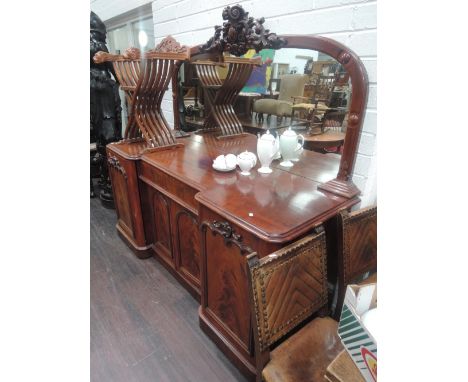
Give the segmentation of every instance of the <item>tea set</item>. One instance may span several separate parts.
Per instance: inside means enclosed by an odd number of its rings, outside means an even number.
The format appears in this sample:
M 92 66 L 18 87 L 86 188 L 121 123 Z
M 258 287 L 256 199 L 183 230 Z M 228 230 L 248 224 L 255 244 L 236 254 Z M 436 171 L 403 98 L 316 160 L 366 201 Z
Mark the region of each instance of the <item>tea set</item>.
M 250 170 L 257 164 L 257 157 L 261 165 L 257 172 L 264 174 L 268 174 L 273 171 L 270 167 L 273 160 L 282 158 L 283 160 L 279 165 L 288 168 L 294 166 L 293 162 L 299 160 L 298 156 L 303 152 L 304 137 L 293 130 L 289 127 L 281 136 L 274 137 L 268 130 L 261 137 L 259 133 L 257 141 L 257 156 L 252 152 L 244 151 L 236 157 L 234 154 L 220 155 L 213 162 L 213 168 L 216 170 L 226 172 L 234 170 L 238 164 L 241 170 L 241 175 L 245 176 L 250 175 Z

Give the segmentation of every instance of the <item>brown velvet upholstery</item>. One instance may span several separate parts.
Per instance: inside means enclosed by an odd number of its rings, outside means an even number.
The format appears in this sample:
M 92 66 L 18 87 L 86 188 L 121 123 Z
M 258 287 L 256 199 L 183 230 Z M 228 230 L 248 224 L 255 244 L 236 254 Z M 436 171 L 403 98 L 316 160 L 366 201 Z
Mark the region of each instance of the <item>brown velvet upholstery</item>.
M 327 367 L 344 348 L 343 347 L 337 333 L 338 323 L 329 317 L 315 319 L 280 345 L 270 353 L 270 361 L 264 369 L 262 374 L 263 378 L 266 382 L 314 382 L 323 381 L 325 372 Z

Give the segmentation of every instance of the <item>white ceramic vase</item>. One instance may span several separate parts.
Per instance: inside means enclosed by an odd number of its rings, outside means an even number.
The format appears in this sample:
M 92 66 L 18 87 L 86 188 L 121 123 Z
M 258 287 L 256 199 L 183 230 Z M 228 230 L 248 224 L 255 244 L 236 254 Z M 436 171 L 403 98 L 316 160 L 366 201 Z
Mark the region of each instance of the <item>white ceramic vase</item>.
M 272 172 L 272 169 L 269 167 L 271 163 L 277 152 L 276 142 L 274 137 L 267 129 L 267 133 L 258 138 L 257 143 L 257 156 L 262 166 L 257 171 L 264 174 L 268 174 Z

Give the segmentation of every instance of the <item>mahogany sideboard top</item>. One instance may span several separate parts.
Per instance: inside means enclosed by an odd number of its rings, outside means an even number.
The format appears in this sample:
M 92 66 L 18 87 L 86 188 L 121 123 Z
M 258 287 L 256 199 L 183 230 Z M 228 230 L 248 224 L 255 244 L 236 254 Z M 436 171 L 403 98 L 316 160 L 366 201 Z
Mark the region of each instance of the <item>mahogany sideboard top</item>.
M 257 172 L 259 162 L 251 172 L 251 176 L 242 176 L 239 169 L 225 173 L 217 171 L 212 168 L 213 161 L 218 155 L 231 153 L 236 155 L 246 150 L 256 153 L 257 137 L 249 134 L 238 138 L 219 140 L 210 135 L 194 135 L 179 140 L 185 146 L 177 149 L 143 153 L 140 158 L 143 163 L 149 164 L 199 191 L 195 198 L 200 203 L 206 206 L 262 239 L 272 242 L 287 242 L 306 232 L 336 214 L 337 209 L 345 208 L 356 203 L 357 199 L 351 200 L 317 190 L 317 185 L 334 178 L 339 166 L 339 156 L 332 154 L 322 154 L 304 150 L 300 156 L 300 162 L 295 162 L 294 167 L 287 169 L 279 165 L 279 159 L 272 163 L 273 173 L 265 175 Z

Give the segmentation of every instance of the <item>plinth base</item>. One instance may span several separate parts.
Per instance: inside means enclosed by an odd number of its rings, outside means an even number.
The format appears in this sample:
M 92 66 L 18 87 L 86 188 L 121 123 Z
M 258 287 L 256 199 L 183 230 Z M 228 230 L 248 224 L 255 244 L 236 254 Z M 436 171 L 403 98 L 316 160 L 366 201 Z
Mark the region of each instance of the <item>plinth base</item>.
M 361 192 L 357 187 L 351 180 L 346 181 L 335 179 L 332 180 L 318 186 L 318 189 L 324 191 L 331 193 L 348 198 L 352 198 L 358 196 Z

